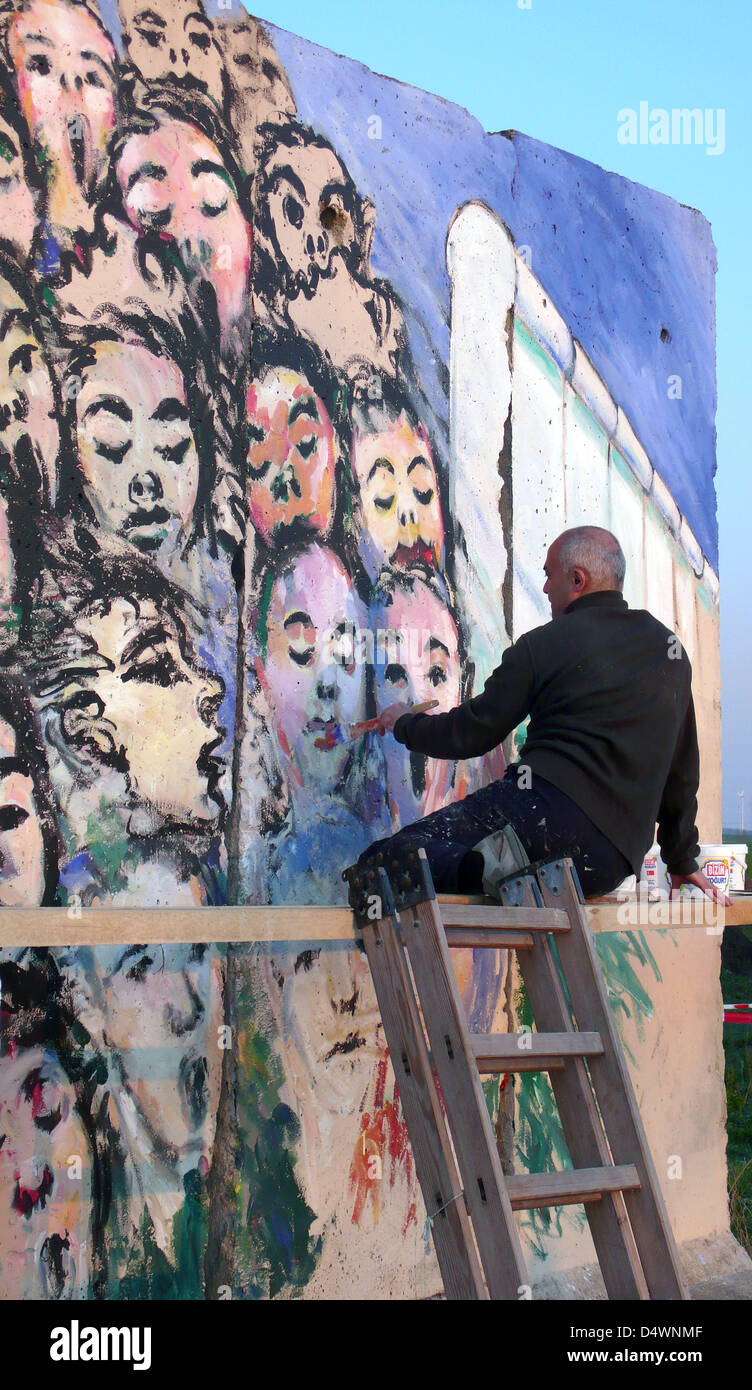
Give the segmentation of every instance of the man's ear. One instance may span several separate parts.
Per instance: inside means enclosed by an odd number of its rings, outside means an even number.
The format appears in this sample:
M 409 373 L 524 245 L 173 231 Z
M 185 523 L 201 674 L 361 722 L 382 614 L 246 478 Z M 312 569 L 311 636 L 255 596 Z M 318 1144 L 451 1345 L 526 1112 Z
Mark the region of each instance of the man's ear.
M 589 577 L 586 571 L 578 567 L 574 567 L 571 576 L 572 587 L 578 592 L 582 592 L 587 586 Z

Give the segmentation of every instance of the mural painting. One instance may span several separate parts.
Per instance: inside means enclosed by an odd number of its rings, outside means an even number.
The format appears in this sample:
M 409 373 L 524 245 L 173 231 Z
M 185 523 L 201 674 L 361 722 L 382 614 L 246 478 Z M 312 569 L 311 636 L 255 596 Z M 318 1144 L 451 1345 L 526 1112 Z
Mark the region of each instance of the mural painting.
M 358 148 L 306 80 L 298 43 L 229 4 L 205 8 L 200 0 L 1 0 L 0 34 L 0 906 L 213 907 L 231 904 L 343 904 L 341 872 L 371 841 L 457 799 L 504 769 L 501 751 L 469 766 L 432 762 L 372 733 L 349 742 L 346 729 L 397 699 L 455 707 L 488 674 L 513 631 L 513 565 L 493 595 L 467 577 L 491 572 L 513 541 L 508 425 L 466 465 L 449 401 L 449 289 L 442 246 L 422 242 L 399 187 L 404 158 L 436 176 L 436 207 L 427 213 L 446 238 L 457 210 L 476 199 L 502 223 L 513 191 L 506 149 L 466 145 L 464 172 L 450 192 L 439 174 L 438 113 L 425 93 L 429 146 L 401 131 L 389 197 L 368 174 L 367 118 Z M 351 1256 L 367 1291 L 410 1296 L 433 1269 L 413 1163 L 365 957 L 354 948 L 123 944 L 61 949 L 5 947 L 0 939 L 0 1296 L 40 1298 L 248 1298 L 343 1295 Z M 478 1032 L 509 1013 L 513 990 L 504 955 L 456 953 L 467 1015 Z M 524 1089 L 518 1095 L 520 1156 L 561 1152 L 545 1097 Z M 653 960 L 645 943 L 611 960 L 612 989 L 651 1009 L 634 967 Z M 520 543 L 511 564 L 537 564 L 537 534 Z M 499 381 L 490 344 L 476 367 Z M 478 543 L 475 525 L 490 527 L 491 547 Z M 389 85 L 369 74 L 374 102 Z M 501 1092 L 491 1083 L 488 1102 L 497 1116 Z M 531 1224 L 535 1249 L 547 1231 Z

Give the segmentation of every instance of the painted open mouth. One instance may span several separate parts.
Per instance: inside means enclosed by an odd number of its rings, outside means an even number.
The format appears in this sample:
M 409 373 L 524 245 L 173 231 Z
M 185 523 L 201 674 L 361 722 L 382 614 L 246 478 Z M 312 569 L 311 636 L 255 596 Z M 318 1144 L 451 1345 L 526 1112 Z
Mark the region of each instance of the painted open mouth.
M 436 559 L 434 549 L 423 541 L 419 540 L 411 546 L 398 545 L 392 556 L 391 563 L 397 567 L 406 569 L 417 568 L 432 571 L 436 566 Z
M 321 718 L 315 718 L 309 721 L 306 726 L 306 732 L 325 735 L 329 731 L 333 731 L 339 727 L 338 721 L 332 717 L 325 720 Z

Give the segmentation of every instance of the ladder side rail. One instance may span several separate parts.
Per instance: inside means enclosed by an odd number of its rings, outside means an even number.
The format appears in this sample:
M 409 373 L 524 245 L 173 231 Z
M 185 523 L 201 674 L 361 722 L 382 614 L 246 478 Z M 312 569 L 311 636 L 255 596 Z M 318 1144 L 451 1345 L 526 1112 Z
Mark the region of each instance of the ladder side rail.
M 419 1014 L 403 953 L 390 917 L 361 925 L 363 944 L 370 968 L 399 1095 L 427 1215 L 432 1218 L 431 1230 L 446 1297 L 453 1300 L 488 1300 L 488 1296 L 464 1200 L 453 1200 L 462 1189 L 434 1080 Z
M 435 896 L 411 906 L 400 914 L 402 940 L 406 948 L 431 1047 L 431 1058 L 438 1080 L 491 1300 L 515 1300 L 528 1279 L 519 1237 L 504 1178 L 484 1093 L 469 1041 L 469 1034 Z
M 624 1195 L 613 1191 L 599 1202 L 585 1205 L 585 1211 L 608 1297 L 614 1300 L 646 1300 L 650 1295 L 629 1225 Z M 564 1068 L 549 1072 L 549 1077 L 571 1159 L 576 1170 L 611 1166 L 612 1160 L 584 1062 L 581 1058 L 573 1058 Z M 536 940 L 533 950 L 518 954 L 518 964 L 536 1025 L 541 1031 L 574 1032 L 570 1012 L 548 940 L 544 937 Z M 529 879 L 518 880 L 524 902 L 535 904 L 535 891 Z
M 578 1026 L 599 1031 L 606 1047 L 602 1056 L 589 1058 L 590 1075 L 615 1165 L 635 1164 L 640 1177 L 641 1188 L 625 1194 L 626 1207 L 652 1299 L 682 1300 L 689 1297 L 665 1203 L 649 1147 L 583 904 L 577 890 L 571 859 L 565 858 L 538 869 L 538 882 L 545 907 L 563 907 L 570 917 L 571 931 L 556 937 L 559 958 Z

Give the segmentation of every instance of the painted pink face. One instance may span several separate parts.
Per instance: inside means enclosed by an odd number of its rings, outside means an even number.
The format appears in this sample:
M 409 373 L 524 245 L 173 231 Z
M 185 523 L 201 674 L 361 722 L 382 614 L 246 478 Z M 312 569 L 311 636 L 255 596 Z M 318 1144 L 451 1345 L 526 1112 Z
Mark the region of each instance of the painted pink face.
M 297 557 L 291 569 L 279 575 L 272 587 L 266 622 L 266 653 L 259 674 L 267 692 L 283 753 L 291 760 L 293 776 L 305 784 L 335 786 L 352 751 L 346 742 L 324 750 L 316 748 L 316 739 L 365 717 L 365 667 L 359 657 L 358 633 L 364 628 L 364 615 L 350 579 L 338 558 L 324 546 L 312 546 Z
M 424 581 L 415 579 L 409 589 L 396 586 L 391 604 L 380 610 L 376 670 L 378 707 L 382 709 L 397 702 L 419 703 L 438 699 L 440 712 L 448 711 L 460 704 L 460 679 L 461 671 L 456 623 L 446 607 Z M 408 824 L 426 811 L 426 797 L 435 793 L 437 775 L 448 783 L 449 768 L 441 770 L 436 762 L 408 752 L 393 739 L 384 739 L 384 746 L 390 802 L 401 824 Z
M 325 534 L 331 522 L 335 484 L 335 443 L 333 426 L 325 406 L 304 378 L 293 370 L 277 368 L 269 370 L 262 380 L 253 383 L 248 394 L 247 409 L 249 492 L 249 514 L 254 526 L 267 542 L 298 530 Z
M 8 32 L 8 48 L 15 72 L 20 102 L 34 142 L 41 150 L 54 175 L 55 192 L 51 199 L 51 213 L 55 215 L 55 203 L 78 192 L 88 202 L 93 202 L 107 176 L 107 143 L 116 121 L 115 96 L 116 91 L 115 50 L 107 34 L 84 7 L 59 0 L 32 0 L 22 11 L 15 12 Z
M 154 230 L 175 240 L 188 272 L 212 284 L 216 295 L 221 332 L 226 338 L 247 313 L 251 248 L 251 231 L 238 202 L 237 192 L 216 146 L 193 125 L 166 117 L 154 132 L 132 135 L 123 146 L 117 170 L 127 217 L 135 228 L 144 231 Z
M 378 665 L 381 702 L 383 706 L 408 699 L 412 704 L 438 699 L 440 712 L 456 708 L 460 701 L 460 665 L 457 628 L 451 613 L 424 581 L 416 579 L 409 590 L 396 586 L 391 605 L 384 610 L 382 622 L 387 634 L 381 638 L 387 661 Z
M 179 84 L 199 87 L 208 92 L 217 104 L 221 105 L 223 97 L 223 61 L 214 39 L 213 27 L 204 13 L 200 0 L 169 0 L 169 4 L 151 3 L 147 0 L 119 0 L 119 11 L 129 60 L 147 81 L 171 80 Z

